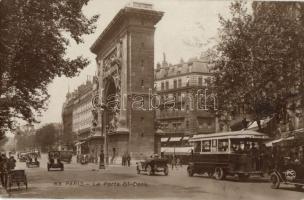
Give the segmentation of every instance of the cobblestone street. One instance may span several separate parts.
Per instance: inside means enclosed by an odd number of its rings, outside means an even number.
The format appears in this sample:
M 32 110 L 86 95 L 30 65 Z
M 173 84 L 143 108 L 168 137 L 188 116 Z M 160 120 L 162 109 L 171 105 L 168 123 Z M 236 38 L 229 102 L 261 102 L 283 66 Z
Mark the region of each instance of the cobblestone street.
M 178 198 L 183 199 L 193 198 L 196 199 L 223 199 L 227 200 L 242 199 L 250 200 L 273 199 L 287 199 L 300 200 L 304 198 L 304 193 L 300 191 L 296 191 L 293 186 L 283 186 L 278 190 L 274 190 L 270 188 L 270 184 L 266 178 L 262 179 L 258 177 L 254 177 L 247 182 L 239 182 L 231 176 L 228 180 L 220 181 L 202 176 L 187 177 L 186 166 L 169 171 L 169 177 L 161 174 L 153 176 L 149 176 L 143 173 L 139 175 L 136 172 L 135 167 L 110 166 L 105 170 L 99 170 L 97 166 L 93 164 L 83 165 L 75 163 L 75 159 L 71 164 L 65 164 L 65 171 L 52 171 L 48 172 L 46 168 L 46 155 L 43 155 L 40 168 L 36 168 L 26 169 L 29 185 L 28 191 L 21 187 L 21 189 L 13 189 L 9 194 L 10 197 L 19 198 L 111 198 L 151 198 L 174 199 Z M 17 167 L 25 169 L 25 164 L 18 162 Z

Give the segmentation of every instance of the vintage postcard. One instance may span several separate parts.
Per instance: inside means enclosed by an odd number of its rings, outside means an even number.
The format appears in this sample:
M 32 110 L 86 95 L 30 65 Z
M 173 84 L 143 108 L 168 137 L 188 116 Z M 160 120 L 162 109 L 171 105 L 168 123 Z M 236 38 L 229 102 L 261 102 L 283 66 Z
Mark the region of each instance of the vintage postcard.
M 0 198 L 81 199 L 153 199 L 256 200 L 304 200 L 304 2 L 299 1 L 149 0 L 0 0 Z

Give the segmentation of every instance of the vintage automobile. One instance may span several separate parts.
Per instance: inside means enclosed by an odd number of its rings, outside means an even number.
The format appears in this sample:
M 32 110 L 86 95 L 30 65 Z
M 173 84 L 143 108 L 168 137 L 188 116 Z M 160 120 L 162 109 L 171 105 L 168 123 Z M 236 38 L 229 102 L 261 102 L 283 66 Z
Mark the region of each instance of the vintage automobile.
M 137 169 L 137 174 L 140 174 L 142 171 L 147 172 L 148 175 L 150 176 L 158 172 L 162 172 L 167 176 L 169 172 L 167 163 L 168 163 L 167 159 L 160 158 L 157 156 L 150 156 L 152 157 L 146 160 L 135 163 L 137 164 L 136 171 Z
M 26 152 L 21 152 L 18 154 L 18 158 L 20 162 L 26 162 L 27 161 L 28 153 Z
M 190 160 L 187 170 L 189 176 L 193 176 L 195 174 L 208 174 L 209 177 L 213 177 L 218 180 L 225 179 L 226 175 L 236 176 L 237 175 L 239 179 L 243 181 L 247 179 L 252 175 L 264 175 L 263 167 L 258 163 L 258 155 L 252 157 L 252 152 L 257 152 L 255 146 L 261 147 L 263 142 L 269 137 L 259 132 L 248 130 L 240 130 L 242 131 L 225 132 L 210 134 L 203 134 L 195 135 L 189 140 L 193 145 L 193 152 L 191 153 Z
M 279 188 L 281 183 L 290 185 L 294 185 L 297 189 L 301 189 L 304 185 L 304 165 L 300 163 L 297 163 L 290 161 L 290 158 L 285 158 L 285 163 L 280 167 L 276 169 L 274 169 L 270 175 L 271 184 L 271 188 L 275 189 Z
M 49 152 L 48 153 L 48 157 L 47 170 L 50 171 L 52 169 L 60 169 L 62 172 L 64 169 L 64 164 L 61 162 L 60 157 L 60 151 L 51 151 Z
M 68 163 L 71 163 L 72 159 L 73 153 L 72 151 L 60 151 L 60 160 Z
M 88 164 L 89 160 L 89 156 L 86 154 L 81 154 L 80 157 L 80 163 L 83 164 Z
M 38 154 L 36 153 L 28 153 L 27 156 L 26 166 L 29 168 L 35 167 L 39 167 L 40 166 L 40 162 L 38 160 Z
M 24 170 L 12 170 L 8 172 L 7 182 L 8 186 L 8 190 L 11 190 L 11 188 L 15 183 L 18 187 L 18 188 L 20 187 L 20 183 L 23 183 L 27 190 L 28 183 L 27 182 L 27 178 Z
M 270 175 L 271 184 L 271 188 L 276 189 L 280 188 L 280 184 L 294 185 L 297 189 L 301 189 L 304 185 L 304 155 L 302 154 L 304 147 L 304 140 L 303 136 L 301 137 L 296 137 L 297 135 L 289 137 L 283 138 L 276 141 L 273 145 L 274 150 L 275 154 L 275 165 Z

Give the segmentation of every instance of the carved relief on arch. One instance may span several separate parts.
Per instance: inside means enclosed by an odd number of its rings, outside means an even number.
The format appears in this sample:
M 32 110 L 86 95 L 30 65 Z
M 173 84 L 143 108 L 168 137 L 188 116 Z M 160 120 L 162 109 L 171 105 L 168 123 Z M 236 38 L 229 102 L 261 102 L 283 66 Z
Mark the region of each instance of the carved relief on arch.
M 115 97 L 115 105 L 111 107 L 108 114 L 109 116 L 109 120 L 107 123 L 109 132 L 114 132 L 117 130 L 120 113 L 121 101 L 120 103 L 121 97 L 121 47 L 120 43 L 119 43 L 114 50 L 103 59 L 103 69 L 102 67 L 103 75 L 102 79 L 103 81 L 103 85 L 105 86 L 104 90 L 103 99 L 102 101 L 107 104 L 110 98 L 111 100 L 112 102 Z M 109 92 L 109 87 L 115 87 L 115 94 Z M 114 88 L 110 89 L 113 90 Z

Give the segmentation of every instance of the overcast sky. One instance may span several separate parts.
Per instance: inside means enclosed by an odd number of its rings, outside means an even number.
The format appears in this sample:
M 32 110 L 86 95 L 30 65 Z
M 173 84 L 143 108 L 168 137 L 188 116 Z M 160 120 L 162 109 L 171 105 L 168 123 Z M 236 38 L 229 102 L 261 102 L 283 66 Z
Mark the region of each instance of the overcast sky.
M 185 0 L 152 0 L 148 1 L 142 0 L 136 2 L 146 2 L 153 3 L 155 9 L 165 12 L 160 22 L 157 24 L 155 34 L 155 64 L 162 61 L 163 53 L 166 52 L 167 61 L 173 64 L 178 63 L 182 57 L 185 61 L 192 57 L 199 56 L 205 47 L 198 47 L 194 45 L 189 45 L 189 43 L 195 43 L 197 37 L 205 43 L 211 38 L 216 36 L 217 30 L 219 26 L 218 19 L 218 14 L 224 16 L 228 16 L 230 1 L 221 1 Z M 48 86 L 49 94 L 51 95 L 47 111 L 43 113 L 43 116 L 39 119 L 41 122 L 38 127 L 46 123 L 57 122 L 61 122 L 61 115 L 62 105 L 65 100 L 65 96 L 69 88 L 71 92 L 87 80 L 88 76 L 92 77 L 96 70 L 95 55 L 90 52 L 90 47 L 119 10 L 127 4 L 130 0 L 91 0 L 87 6 L 83 9 L 86 16 L 90 17 L 95 14 L 100 14 L 95 33 L 84 37 L 84 43 L 80 45 L 72 43 L 67 52 L 67 56 L 73 58 L 81 55 L 88 58 L 91 62 L 89 66 L 83 70 L 79 76 L 71 79 L 63 77 L 57 78 Z

